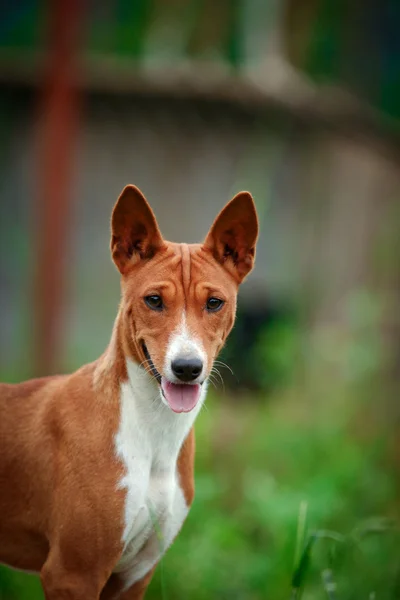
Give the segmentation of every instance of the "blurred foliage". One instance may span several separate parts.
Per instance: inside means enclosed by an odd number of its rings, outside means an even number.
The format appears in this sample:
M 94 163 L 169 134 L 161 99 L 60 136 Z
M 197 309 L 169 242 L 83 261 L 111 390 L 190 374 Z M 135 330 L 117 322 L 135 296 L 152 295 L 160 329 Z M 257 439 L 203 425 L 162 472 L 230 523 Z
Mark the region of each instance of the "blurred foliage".
M 366 444 L 357 442 L 349 430 L 351 414 L 344 416 L 343 411 L 315 410 L 314 415 L 305 409 L 307 402 L 295 392 L 290 399 L 281 396 L 268 407 L 262 404 L 250 408 L 245 399 L 233 409 L 225 405 L 213 407 L 200 419 L 197 464 L 197 497 L 186 526 L 165 559 L 163 571 L 159 570 L 148 597 L 159 597 L 161 573 L 170 598 L 208 598 L 279 599 L 290 598 L 291 579 L 293 574 L 298 513 L 301 502 L 306 501 L 309 508 L 309 528 L 325 528 L 347 533 L 374 515 L 386 514 L 389 506 L 395 501 L 394 474 L 382 470 L 385 443 L 381 440 Z M 314 549 L 306 582 L 307 598 L 326 598 L 321 581 L 321 572 L 329 566 L 335 569 L 339 598 L 368 598 L 372 591 L 380 598 L 392 598 L 399 561 L 399 536 L 394 528 L 386 534 L 367 538 L 348 548 L 331 563 L 328 544 L 320 545 Z
M 368 289 L 360 289 L 352 292 L 341 300 L 346 327 L 321 323 L 314 332 L 308 331 L 303 322 L 300 307 L 285 310 L 284 304 L 279 308 L 269 308 L 264 305 L 259 308 L 242 307 L 239 302 L 236 325 L 230 335 L 229 342 L 223 350 L 221 357 L 223 363 L 217 366 L 226 383 L 227 388 L 235 390 L 262 390 L 266 392 L 294 384 L 302 370 L 313 371 L 320 370 L 322 377 L 333 370 L 343 380 L 355 383 L 377 375 L 387 359 L 381 340 L 380 329 L 384 305 L 378 294 Z M 224 366 L 224 362 L 232 369 L 232 373 Z
M 239 302 L 236 325 L 230 335 L 229 342 L 223 350 L 220 359 L 232 368 L 233 374 L 222 364 L 218 364 L 218 369 L 223 377 L 228 388 L 236 390 L 262 390 L 266 391 L 289 384 L 294 375 L 295 358 L 299 350 L 301 332 L 298 320 L 289 310 L 261 308 L 242 308 Z M 241 351 L 246 347 L 246 352 Z
M 293 64 L 317 82 L 344 85 L 387 115 L 396 119 L 400 118 L 400 39 L 398 32 L 400 17 L 400 3 L 396 0 L 362 3 L 331 0 L 290 0 L 279 2 L 275 0 L 221 0 L 215 3 L 208 0 L 109 0 L 90 4 L 85 23 L 86 29 L 84 44 L 85 51 L 89 56 L 124 61 L 178 63 L 193 59 L 205 61 L 218 61 L 235 70 L 245 70 L 248 64 L 262 62 L 268 52 L 269 44 L 279 30 L 284 40 L 285 51 Z M 0 52 L 3 56 L 43 48 L 47 5 L 39 0 L 24 0 L 16 3 L 8 1 L 2 4 L 0 23 Z
M 388 115 L 398 119 L 400 115 L 400 38 L 398 34 L 398 28 L 400 20 L 400 3 L 396 0 L 385 0 L 381 2 L 347 2 L 335 0 L 289 0 L 287 4 L 286 33 L 286 42 L 290 58 L 294 65 L 303 70 L 317 82 L 344 85 L 357 94 Z

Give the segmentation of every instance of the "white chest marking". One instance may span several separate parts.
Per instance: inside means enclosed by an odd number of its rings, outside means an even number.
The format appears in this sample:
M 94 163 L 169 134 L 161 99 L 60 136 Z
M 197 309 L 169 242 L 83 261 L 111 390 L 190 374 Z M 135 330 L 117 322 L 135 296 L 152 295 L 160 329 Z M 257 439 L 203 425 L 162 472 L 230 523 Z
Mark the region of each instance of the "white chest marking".
M 120 395 L 121 409 L 120 425 L 115 439 L 116 453 L 125 466 L 125 474 L 118 485 L 126 490 L 123 539 L 123 555 L 114 570 L 124 577 L 127 588 L 140 579 L 152 568 L 172 542 L 186 518 L 188 511 L 183 492 L 180 485 L 176 462 L 181 447 L 200 409 L 206 393 L 206 384 L 203 384 L 202 396 L 197 406 L 189 413 L 176 414 L 162 402 L 159 387 L 145 371 L 132 362 L 127 362 L 129 381 L 121 385 Z

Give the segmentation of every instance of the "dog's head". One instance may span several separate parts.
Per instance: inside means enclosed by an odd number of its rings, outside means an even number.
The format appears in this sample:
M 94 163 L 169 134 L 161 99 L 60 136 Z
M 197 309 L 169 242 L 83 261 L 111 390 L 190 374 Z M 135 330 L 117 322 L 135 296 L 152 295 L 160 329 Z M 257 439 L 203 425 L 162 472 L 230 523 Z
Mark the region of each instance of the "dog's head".
M 253 267 L 258 229 L 257 215 L 252 197 L 248 192 L 240 192 L 228 203 L 215 220 L 203 244 L 175 244 L 163 239 L 152 210 L 141 192 L 135 186 L 127 186 L 120 195 L 112 214 L 112 232 L 111 247 L 112 257 L 122 276 L 122 297 L 121 312 L 125 353 L 150 373 L 158 381 L 163 402 L 176 412 L 188 412 L 194 408 L 200 396 L 201 386 L 210 374 L 214 361 L 222 347 L 234 323 L 238 286 Z

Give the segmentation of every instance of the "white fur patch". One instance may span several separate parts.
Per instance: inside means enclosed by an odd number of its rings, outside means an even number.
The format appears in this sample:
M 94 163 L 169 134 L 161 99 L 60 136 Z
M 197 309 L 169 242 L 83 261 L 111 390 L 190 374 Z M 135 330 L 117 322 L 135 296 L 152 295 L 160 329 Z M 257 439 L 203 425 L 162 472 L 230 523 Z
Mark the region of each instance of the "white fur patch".
M 167 378 L 174 383 L 181 383 L 174 374 L 171 367 L 173 360 L 179 357 L 184 358 L 194 357 L 198 358 L 202 361 L 203 365 L 202 371 L 193 383 L 201 382 L 204 378 L 204 375 L 207 371 L 207 355 L 201 343 L 189 330 L 187 326 L 185 311 L 183 312 L 181 322 L 178 328 L 172 334 L 169 341 L 167 349 L 164 367 L 164 371 Z
M 121 409 L 120 425 L 115 439 L 116 453 L 125 466 L 125 474 L 119 484 L 126 492 L 123 539 L 123 555 L 114 570 L 124 578 L 127 588 L 140 579 L 151 569 L 171 543 L 181 527 L 188 513 L 188 508 L 180 485 L 176 462 L 181 447 L 191 428 L 204 400 L 206 392 L 206 383 L 204 383 L 200 399 L 196 407 L 189 413 L 176 414 L 162 402 L 162 396 L 158 385 L 153 378 L 135 363 L 127 361 L 129 381 L 121 385 L 120 395 Z

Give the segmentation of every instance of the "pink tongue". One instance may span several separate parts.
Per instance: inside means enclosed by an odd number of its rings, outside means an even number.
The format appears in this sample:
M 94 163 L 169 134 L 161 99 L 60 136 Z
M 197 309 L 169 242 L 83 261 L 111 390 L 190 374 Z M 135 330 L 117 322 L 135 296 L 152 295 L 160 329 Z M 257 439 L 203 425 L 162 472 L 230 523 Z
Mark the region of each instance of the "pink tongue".
M 161 386 L 165 397 L 171 409 L 176 413 L 187 412 L 191 411 L 197 404 L 200 394 L 200 384 L 174 384 L 162 377 L 161 382 Z

